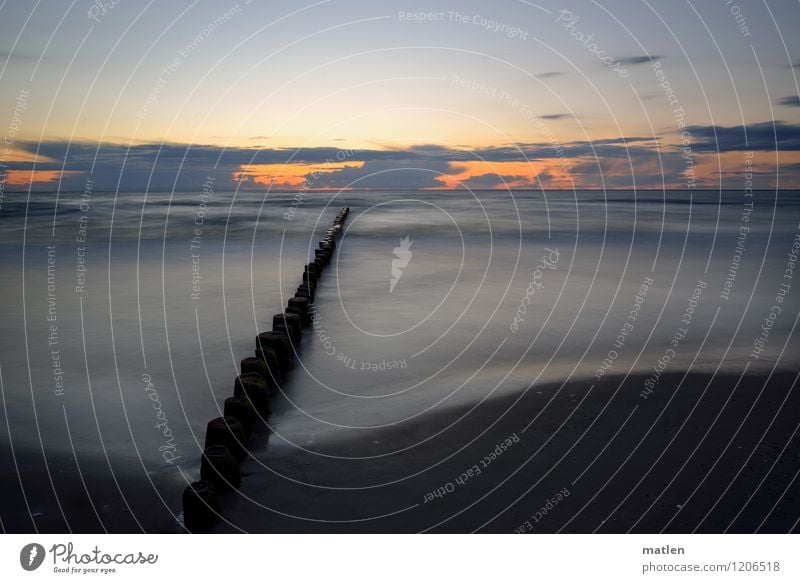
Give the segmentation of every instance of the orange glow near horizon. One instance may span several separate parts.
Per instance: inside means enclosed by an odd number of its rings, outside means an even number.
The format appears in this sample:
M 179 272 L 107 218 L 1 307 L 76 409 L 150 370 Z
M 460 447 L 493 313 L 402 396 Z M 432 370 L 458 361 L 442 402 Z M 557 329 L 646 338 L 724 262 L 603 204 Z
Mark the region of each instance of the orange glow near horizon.
M 327 190 L 327 188 L 315 188 L 314 182 L 319 179 L 314 177 L 315 173 L 319 175 L 333 172 L 347 168 L 360 168 L 364 167 L 364 162 L 359 161 L 355 162 L 335 162 L 316 164 L 303 163 L 289 164 L 258 164 L 241 166 L 239 170 L 233 174 L 233 180 L 237 182 L 248 182 L 274 188 L 309 189 L 322 189 Z
M 657 158 L 632 163 L 627 157 L 601 159 L 602 171 L 593 157 L 567 159 L 539 159 L 528 162 L 512 161 L 455 160 L 450 163 L 447 171 L 435 178 L 440 185 L 426 190 L 451 190 L 467 187 L 473 189 L 560 189 L 629 188 L 635 185 L 646 189 L 661 188 L 661 180 L 644 180 L 665 173 L 663 186 L 668 189 L 685 189 L 687 185 L 683 164 L 661 167 Z M 800 189 L 800 181 L 791 179 L 785 171 L 776 177 L 779 167 L 800 164 L 800 152 L 790 151 L 777 152 L 755 151 L 749 159 L 745 151 L 720 153 L 698 152 L 693 157 L 697 188 L 718 188 L 721 176 L 724 188 L 745 188 L 745 170 L 752 171 L 756 188 L 772 188 L 775 184 L 784 189 Z M 285 163 L 243 165 L 231 174 L 232 186 L 239 181 L 243 187 L 268 188 L 291 190 L 339 190 L 326 184 L 325 176 L 348 169 L 364 169 L 366 162 L 357 160 L 320 163 Z M 34 185 L 51 186 L 63 177 L 83 174 L 79 171 L 8 169 L 2 180 L 9 186 L 27 188 Z M 45 162 L 24 151 L 9 151 L 8 162 Z
M 563 165 L 556 160 L 544 162 L 538 160 L 534 162 L 501 162 L 475 161 L 457 162 L 452 165 L 457 172 L 440 176 L 435 179 L 443 184 L 439 189 L 456 189 L 472 178 L 487 176 L 486 182 L 492 185 L 484 185 L 477 188 L 501 189 L 510 188 L 528 188 L 540 186 L 537 177 L 543 178 L 542 183 L 546 186 L 555 184 L 568 188 L 572 185 Z
M 55 182 L 64 176 L 82 174 L 78 171 L 42 170 L 9 170 L 5 178 L 6 184 L 10 186 L 20 186 L 29 187 L 33 184 L 49 184 Z

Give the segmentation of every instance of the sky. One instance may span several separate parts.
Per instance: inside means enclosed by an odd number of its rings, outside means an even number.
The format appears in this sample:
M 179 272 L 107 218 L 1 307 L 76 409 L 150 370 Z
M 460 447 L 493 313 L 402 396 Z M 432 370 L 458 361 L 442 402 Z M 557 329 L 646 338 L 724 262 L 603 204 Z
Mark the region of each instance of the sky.
M 86 189 L 124 191 L 197 191 L 212 176 L 219 188 L 258 190 L 401 189 L 745 188 L 800 188 L 800 4 L 796 1 L 689 1 L 679 0 L 532 2 L 521 0 L 475 1 L 261 1 L 5 0 L 0 5 L 0 178 L 3 190 L 78 191 Z

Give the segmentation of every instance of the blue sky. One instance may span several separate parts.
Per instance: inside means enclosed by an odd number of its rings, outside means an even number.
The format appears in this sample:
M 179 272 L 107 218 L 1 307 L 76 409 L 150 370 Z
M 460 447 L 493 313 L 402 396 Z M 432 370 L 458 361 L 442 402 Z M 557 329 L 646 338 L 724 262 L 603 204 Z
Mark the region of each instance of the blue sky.
M 800 6 L 797 2 L 522 2 L 351 2 L 132 2 L 54 2 L 5 1 L 0 8 L 0 97 L 6 146 L 1 169 L 6 188 L 80 189 L 90 175 L 100 188 L 143 189 L 148 181 L 154 189 L 198 188 L 210 166 L 235 188 L 298 188 L 316 171 L 318 188 L 386 187 L 376 173 L 393 168 L 406 169 L 392 176 L 399 188 L 503 187 L 530 188 L 610 187 L 687 188 L 685 147 L 687 143 L 697 188 L 740 185 L 744 151 L 753 150 L 757 182 L 764 187 L 800 187 L 798 74 Z

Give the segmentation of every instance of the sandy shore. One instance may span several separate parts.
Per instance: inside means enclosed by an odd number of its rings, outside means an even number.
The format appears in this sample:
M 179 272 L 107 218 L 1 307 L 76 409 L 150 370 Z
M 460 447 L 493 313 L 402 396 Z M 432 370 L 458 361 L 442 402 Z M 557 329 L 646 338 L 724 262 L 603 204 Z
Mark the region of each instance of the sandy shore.
M 402 425 L 374 431 L 343 431 L 314 441 L 313 452 L 291 447 L 262 427 L 251 439 L 254 454 L 242 464 L 242 490 L 220 494 L 225 519 L 213 532 L 564 532 L 797 532 L 800 510 L 800 438 L 800 401 L 793 374 L 781 373 L 769 378 L 758 376 L 665 375 L 648 400 L 640 397 L 645 377 L 608 378 L 595 387 L 587 380 L 533 387 L 526 392 L 489 399 L 478 405 L 441 409 Z M 40 452 L 16 451 L 28 505 L 15 477 L 6 478 L 0 510 L 6 532 L 39 532 L 177 532 L 172 513 L 180 512 L 180 484 L 175 478 L 151 485 L 146 475 L 116 459 L 113 478 L 105 459 L 79 456 L 84 482 L 73 457 L 48 455 L 52 487 Z M 0 448 L 4 467 L 15 468 L 8 447 Z M 270 420 L 280 428 L 280 412 Z
M 242 490 L 221 495 L 225 519 L 214 532 L 514 532 L 782 532 L 797 530 L 800 517 L 800 443 L 797 435 L 800 406 L 794 374 L 782 373 L 770 377 L 729 375 L 712 377 L 698 374 L 664 376 L 649 399 L 641 396 L 645 377 L 607 378 L 597 386 L 586 380 L 532 388 L 525 393 L 488 400 L 477 406 L 441 410 L 401 426 L 370 432 L 356 432 L 317 442 L 313 453 L 296 450 L 265 434 L 260 437 L 268 442 L 242 465 Z
M 167 481 L 156 475 L 149 475 L 136 468 L 132 460 L 112 460 L 108 463 L 105 457 L 78 453 L 78 460 L 71 455 L 48 452 L 46 461 L 41 451 L 15 448 L 16 464 L 10 447 L 4 444 L 0 449 L 0 460 L 7 472 L 3 477 L 3 487 L 0 499 L 0 515 L 4 532 L 15 533 L 101 533 L 176 532 L 176 521 L 172 516 L 180 511 L 180 493 L 174 479 Z

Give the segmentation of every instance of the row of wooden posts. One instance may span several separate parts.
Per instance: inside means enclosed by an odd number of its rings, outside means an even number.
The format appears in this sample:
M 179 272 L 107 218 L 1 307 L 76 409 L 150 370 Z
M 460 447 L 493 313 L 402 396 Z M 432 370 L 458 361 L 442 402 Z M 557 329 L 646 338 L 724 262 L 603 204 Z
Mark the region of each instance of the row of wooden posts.
M 301 340 L 303 328 L 311 325 L 312 309 L 318 281 L 331 261 L 350 208 L 345 206 L 340 211 L 315 253 L 313 260 L 305 266 L 300 284 L 294 296 L 289 299 L 285 312 L 272 316 L 272 331 L 260 333 L 256 338 L 255 355 L 241 360 L 241 374 L 235 379 L 233 396 L 224 399 L 223 416 L 208 421 L 199 480 L 191 483 L 184 490 L 182 500 L 185 527 L 190 531 L 205 530 L 215 525 L 223 514 L 217 494 L 220 490 L 239 488 L 241 480 L 239 465 L 248 455 L 247 440 L 255 423 L 269 415 L 269 398 L 279 392 L 284 377 L 292 366 L 297 347 Z

